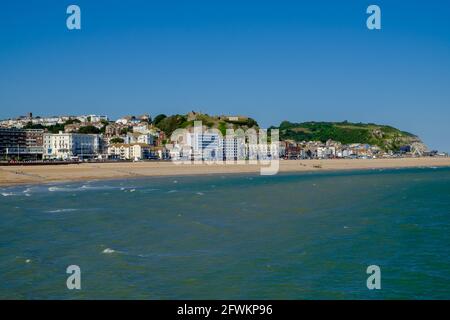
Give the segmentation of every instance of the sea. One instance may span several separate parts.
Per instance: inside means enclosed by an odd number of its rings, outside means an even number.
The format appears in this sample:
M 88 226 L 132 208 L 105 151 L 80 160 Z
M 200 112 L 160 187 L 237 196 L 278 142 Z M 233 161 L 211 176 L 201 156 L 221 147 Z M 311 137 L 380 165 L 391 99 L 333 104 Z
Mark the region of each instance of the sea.
M 285 173 L 272 176 L 263 176 L 246 174 L 162 177 L 104 181 L 90 181 L 0 188 L 0 299 L 450 299 L 450 168 L 425 168 L 302 173 Z M 379 289 L 367 286 L 370 266 L 379 267 Z M 67 285 L 72 275 L 70 265 L 79 268 L 79 289 L 69 289 Z

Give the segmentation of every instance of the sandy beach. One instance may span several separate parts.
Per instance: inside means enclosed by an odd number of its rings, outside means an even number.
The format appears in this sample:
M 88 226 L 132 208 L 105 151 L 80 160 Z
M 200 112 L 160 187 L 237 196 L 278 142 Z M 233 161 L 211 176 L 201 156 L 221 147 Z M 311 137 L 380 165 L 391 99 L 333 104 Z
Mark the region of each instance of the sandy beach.
M 260 174 L 260 165 L 217 164 L 213 165 L 209 164 L 192 165 L 186 164 L 175 164 L 171 162 L 135 162 L 133 163 L 88 163 L 64 165 L 10 166 L 0 166 L 0 186 L 7 186 L 26 184 L 35 184 L 57 182 L 92 180 L 121 179 L 141 177 L 186 175 L 211 174 L 248 173 Z M 435 167 L 450 166 L 450 158 L 403 158 L 399 159 L 367 159 L 313 160 L 280 160 L 280 167 L 279 172 L 299 172 L 333 170 L 349 170 L 391 168 L 424 167 Z

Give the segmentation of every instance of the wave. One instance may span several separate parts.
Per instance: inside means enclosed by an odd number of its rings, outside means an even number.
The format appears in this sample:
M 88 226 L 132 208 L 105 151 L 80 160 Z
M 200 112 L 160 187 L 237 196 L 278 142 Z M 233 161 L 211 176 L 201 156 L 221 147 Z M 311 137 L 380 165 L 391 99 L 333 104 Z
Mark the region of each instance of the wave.
M 17 193 L 11 192 L 4 192 L 0 194 L 5 197 L 12 196 L 17 196 L 22 195 Z
M 121 187 L 120 190 L 126 192 L 135 192 L 136 190 L 136 188 L 134 187 Z
M 145 193 L 161 190 L 160 189 L 152 188 L 151 188 L 149 189 L 145 189 L 140 192 Z
M 75 191 L 77 190 L 73 188 L 61 187 L 50 187 L 49 186 L 48 191 L 53 192 L 66 192 Z
M 53 192 L 72 192 L 83 191 L 100 190 L 104 190 L 115 189 L 114 187 L 106 186 L 95 186 L 83 185 L 79 187 L 73 187 L 65 186 L 67 187 L 53 186 L 48 188 L 48 191 Z
M 78 209 L 64 208 L 66 209 L 58 209 L 45 211 L 45 212 L 50 213 L 55 213 L 72 212 L 80 210 Z
M 87 185 L 83 185 L 79 188 L 85 190 L 102 190 L 117 189 L 117 187 L 107 186 L 95 186 Z
M 159 252 L 149 253 L 133 254 L 133 256 L 136 256 L 142 258 L 171 258 L 176 257 L 178 258 L 185 257 L 202 256 L 211 254 L 211 252 L 207 250 L 193 250 L 195 251 L 187 252 L 173 252 L 157 253 Z
M 1 192 L 0 194 L 5 197 L 26 196 L 28 197 L 31 196 L 28 192 L 28 191 L 19 192 L 18 190 L 17 192 L 7 191 L 5 189 L 5 192 Z

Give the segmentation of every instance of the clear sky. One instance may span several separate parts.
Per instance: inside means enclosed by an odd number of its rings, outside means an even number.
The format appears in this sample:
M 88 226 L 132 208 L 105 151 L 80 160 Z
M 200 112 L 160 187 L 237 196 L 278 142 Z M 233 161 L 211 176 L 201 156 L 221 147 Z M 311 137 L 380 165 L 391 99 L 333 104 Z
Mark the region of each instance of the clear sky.
M 398 0 L 380 1 L 335 0 L 331 1 L 233 0 L 147 1 L 77 0 L 70 1 L 30 0 L 2 1 L 0 8 L 0 118 L 16 117 L 31 111 L 36 115 L 77 114 L 106 114 L 113 118 L 128 114 L 186 113 L 193 110 L 214 114 L 244 114 L 255 118 L 263 126 L 277 125 L 283 120 L 298 122 L 313 120 L 320 121 L 350 121 L 389 124 L 418 135 L 432 148 L 450 152 L 450 0 L 404 1 Z M 382 9 L 382 31 L 371 31 L 366 28 L 366 7 L 377 3 Z M 82 30 L 70 32 L 66 27 L 66 9 L 71 3 L 81 6 Z

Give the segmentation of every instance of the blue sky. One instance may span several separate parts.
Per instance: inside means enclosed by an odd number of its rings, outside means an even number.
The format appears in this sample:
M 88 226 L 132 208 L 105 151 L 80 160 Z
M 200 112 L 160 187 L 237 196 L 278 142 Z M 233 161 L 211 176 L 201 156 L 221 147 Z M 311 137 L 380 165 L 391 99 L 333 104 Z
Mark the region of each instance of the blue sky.
M 76 114 L 106 114 L 113 118 L 128 114 L 184 113 L 194 110 L 215 114 L 245 114 L 253 117 L 266 127 L 287 120 L 298 122 L 311 120 L 373 122 L 392 125 L 419 135 L 431 147 L 450 152 L 450 1 L 415 1 L 274 1 L 193 0 L 187 1 L 101 1 L 37 1 L 3 1 L 0 10 L 0 118 L 16 117 L 30 111 L 37 115 Z M 366 7 L 377 3 L 382 9 L 382 31 L 369 31 L 366 27 Z M 66 7 L 71 4 L 80 5 L 82 13 L 82 31 L 69 31 L 66 27 Z

